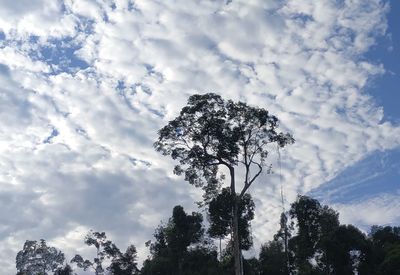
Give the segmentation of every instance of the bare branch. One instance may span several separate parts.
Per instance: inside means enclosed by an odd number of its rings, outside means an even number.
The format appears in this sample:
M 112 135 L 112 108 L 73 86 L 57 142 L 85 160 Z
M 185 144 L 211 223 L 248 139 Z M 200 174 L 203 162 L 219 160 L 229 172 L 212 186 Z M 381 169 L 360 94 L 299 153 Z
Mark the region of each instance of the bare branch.
M 242 190 L 239 196 L 239 198 L 242 198 L 248 189 L 255 180 L 261 173 L 263 169 L 261 164 L 256 162 L 252 162 L 254 163 L 258 166 L 259 170 L 253 178 L 252 176 L 252 178 L 249 182 L 245 183 L 245 185 Z

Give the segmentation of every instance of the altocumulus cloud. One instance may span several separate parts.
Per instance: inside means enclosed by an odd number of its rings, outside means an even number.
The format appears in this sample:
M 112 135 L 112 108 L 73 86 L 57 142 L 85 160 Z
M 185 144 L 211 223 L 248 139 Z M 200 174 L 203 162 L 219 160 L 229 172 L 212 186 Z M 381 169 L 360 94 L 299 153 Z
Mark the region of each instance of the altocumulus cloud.
M 142 261 L 147 253 L 144 242 L 149 239 L 156 225 L 167 218 L 176 203 L 195 211 L 194 201 L 200 200 L 199 192 L 172 174 L 173 162 L 158 155 L 151 147 L 158 129 L 168 120 L 176 115 L 190 94 L 212 90 L 226 97 L 267 108 L 280 118 L 282 128 L 293 133 L 297 142 L 282 153 L 282 180 L 288 201 L 294 200 L 297 192 L 306 193 L 332 179 L 342 171 L 376 150 L 389 150 L 399 146 L 400 127 L 383 120 L 383 111 L 365 91 L 371 80 L 385 72 L 384 66 L 367 61 L 363 56 L 385 32 L 387 25 L 385 17 L 390 6 L 384 1 L 372 0 L 335 1 L 331 0 L 311 1 L 199 1 L 59 0 L 12 1 L 0 0 L 0 195 L 1 199 L 0 256 L 1 274 L 13 274 L 14 256 L 26 239 L 45 238 L 52 244 L 64 249 L 70 257 L 76 252 L 91 253 L 82 247 L 82 237 L 89 228 L 104 230 L 124 249 L 127 242 L 137 244 Z M 279 178 L 276 174 L 263 176 L 252 190 L 257 204 L 257 218 L 254 223 L 254 236 L 258 242 L 266 241 L 276 229 L 279 212 Z M 367 208 L 374 203 L 392 209 L 398 205 L 384 203 L 399 198 L 398 193 L 362 203 L 354 204 L 354 208 Z M 367 223 L 381 220 L 355 220 L 349 211 L 344 219 L 349 222 Z M 388 210 L 389 219 L 399 220 L 398 214 Z M 271 154 L 271 160 L 276 168 L 276 154 Z M 341 209 L 349 209 L 349 205 L 337 205 Z

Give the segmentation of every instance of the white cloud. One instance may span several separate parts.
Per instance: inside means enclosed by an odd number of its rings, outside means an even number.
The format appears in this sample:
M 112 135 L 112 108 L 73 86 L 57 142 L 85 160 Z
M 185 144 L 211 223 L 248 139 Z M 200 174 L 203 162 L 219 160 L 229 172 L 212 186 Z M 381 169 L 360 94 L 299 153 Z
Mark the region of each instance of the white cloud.
M 386 225 L 397 226 L 400 218 L 400 214 L 398 210 L 400 206 L 400 190 L 397 190 L 397 193 L 388 194 L 384 194 L 364 200 L 356 201 L 349 204 L 335 204 L 331 206 L 340 212 L 340 222 L 347 224 L 359 224 L 367 233 L 369 230 L 371 225 Z
M 214 91 L 226 97 L 267 108 L 281 119 L 281 128 L 292 132 L 297 143 L 284 151 L 283 159 L 283 182 L 288 201 L 294 200 L 297 192 L 307 192 L 336 176 L 342 170 L 375 150 L 385 150 L 399 146 L 400 127 L 382 121 L 383 111 L 365 91 L 371 79 L 385 72 L 382 66 L 363 60 L 362 56 L 386 29 L 385 17 L 388 7 L 378 0 L 360 1 L 233 1 L 228 4 L 224 1 L 114 1 L 43 1 L 27 1 L 25 6 L 9 1 L 1 1 L 0 27 L 6 38 L 0 42 L 0 62 L 6 65 L 0 68 L 0 142 L 0 196 L 12 198 L 0 218 L 7 221 L 7 227 L 0 230 L 0 254 L 8 273 L 12 273 L 13 256 L 27 238 L 46 238 L 61 246 L 69 242 L 67 250 L 72 254 L 78 238 L 74 232 L 88 229 L 105 230 L 121 244 L 132 241 L 139 247 L 142 261 L 147 252 L 143 244 L 151 235 L 160 218 L 167 219 L 174 204 L 182 204 L 194 210 L 193 202 L 200 198 L 197 190 L 171 175 L 172 161 L 159 155 L 151 148 L 158 129 L 168 120 L 177 115 L 189 95 L 198 92 Z M 279 214 L 279 177 L 264 175 L 253 189 L 257 205 L 257 219 L 254 223 L 254 235 L 260 241 L 265 241 L 276 228 Z M 43 47 L 53 46 L 66 58 L 80 58 L 87 62 L 88 68 L 62 72 L 62 66 L 44 58 Z M 276 167 L 277 157 L 272 153 L 272 161 Z M 73 50 L 67 54 L 62 51 L 73 46 Z

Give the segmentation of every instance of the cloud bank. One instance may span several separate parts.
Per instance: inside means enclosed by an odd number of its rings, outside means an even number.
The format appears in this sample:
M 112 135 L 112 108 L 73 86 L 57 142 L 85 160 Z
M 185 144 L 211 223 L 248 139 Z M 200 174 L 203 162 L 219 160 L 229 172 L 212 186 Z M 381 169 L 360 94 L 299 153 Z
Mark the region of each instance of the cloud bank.
M 292 201 L 298 192 L 305 193 L 334 178 L 339 172 L 373 152 L 393 149 L 399 146 L 400 127 L 383 119 L 383 110 L 366 91 L 372 80 L 385 72 L 384 66 L 364 58 L 364 54 L 385 34 L 388 3 L 379 0 L 313 1 L 199 1 L 59 0 L 12 1 L 0 0 L 0 182 L 1 210 L 0 243 L 0 263 L 6 275 L 14 271 L 14 256 L 25 240 L 43 238 L 65 250 L 71 257 L 83 243 L 83 235 L 89 228 L 104 230 L 124 249 L 127 242 L 133 242 L 139 249 L 142 261 L 147 253 L 144 245 L 161 219 L 166 220 L 175 204 L 182 204 L 190 210 L 196 210 L 194 202 L 200 199 L 199 192 L 171 173 L 174 162 L 159 155 L 151 148 L 158 129 L 177 114 L 190 94 L 213 91 L 233 100 L 240 100 L 266 108 L 279 117 L 282 129 L 291 132 L 296 139 L 296 144 L 282 152 L 282 181 L 288 202 Z M 279 196 L 279 176 L 276 169 L 275 175 L 264 175 L 252 190 L 257 206 L 257 219 L 253 222 L 255 240 L 265 242 L 276 229 L 280 211 Z M 277 167 L 276 153 L 271 152 L 271 162 Z M 346 221 L 368 223 L 373 221 L 359 221 L 346 216 Z M 384 202 L 381 207 L 398 207 Z M 346 213 L 350 206 L 343 205 Z

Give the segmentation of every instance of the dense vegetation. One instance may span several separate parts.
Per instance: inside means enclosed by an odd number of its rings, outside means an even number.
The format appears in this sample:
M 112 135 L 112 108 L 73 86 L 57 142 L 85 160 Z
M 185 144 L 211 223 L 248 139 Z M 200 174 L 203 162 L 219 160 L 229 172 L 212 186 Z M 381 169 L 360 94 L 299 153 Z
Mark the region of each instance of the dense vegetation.
M 154 240 L 146 243 L 151 253 L 139 269 L 137 262 L 137 253 L 134 245 L 130 245 L 124 254 L 103 232 L 89 232 L 84 239 L 84 243 L 95 248 L 94 259 L 85 259 L 80 255 L 76 255 L 66 264 L 64 254 L 56 248 L 47 246 L 44 240 L 26 242 L 16 258 L 16 265 L 19 275 L 74 274 L 73 269 L 90 270 L 96 274 L 133 275 L 198 275 L 202 274 L 237 275 L 287 275 L 291 274 L 308 275 L 336 275 L 358 274 L 363 275 L 400 274 L 400 228 L 373 226 L 368 237 L 352 225 L 340 225 L 337 212 L 329 207 L 321 205 L 317 200 L 300 195 L 288 212 L 281 215 L 280 228 L 272 240 L 262 246 L 258 258 L 244 259 L 241 251 L 250 249 L 253 245 L 250 223 L 254 216 L 255 205 L 248 190 L 262 172 L 270 172 L 271 168 L 265 163 L 272 147 L 276 150 L 294 143 L 294 138 L 288 133 L 278 132 L 279 120 L 265 109 L 251 106 L 243 102 L 233 102 L 213 93 L 190 96 L 187 104 L 176 118 L 167 123 L 158 133 L 159 138 L 154 144 L 156 150 L 178 162 L 174 169 L 175 174 L 184 176 L 190 184 L 203 189 L 203 201 L 199 204 L 207 208 L 207 229 L 203 222 L 203 215 L 196 212 L 189 214 L 180 206 L 175 206 L 168 222 L 157 227 L 154 233 Z M 229 186 L 222 189 L 225 178 L 219 167 L 228 172 Z M 222 239 L 229 239 L 224 249 L 221 244 Z M 242 182 L 243 186 L 239 189 L 235 182 Z M 235 173 L 238 168 L 244 173 Z
M 53 247 L 49 247 L 44 240 L 36 241 L 27 241 L 16 257 L 17 275 L 55 274 L 60 275 L 70 275 L 81 270 L 91 270 L 96 274 L 131 275 L 194 275 L 207 274 L 230 275 L 234 274 L 232 241 L 222 249 L 217 248 L 219 239 L 228 236 L 231 240 L 232 225 L 222 222 L 227 219 L 211 208 L 207 214 L 209 222 L 206 229 L 202 214 L 195 212 L 188 215 L 181 206 L 174 206 L 172 216 L 166 224 L 159 225 L 155 230 L 153 240 L 146 243 L 149 248 L 150 254 L 143 264 L 141 269 L 138 268 L 135 245 L 130 245 L 123 254 L 112 241 L 108 240 L 104 232 L 89 232 L 84 239 L 84 244 L 95 247 L 92 261 L 77 255 L 67 262 L 61 251 Z M 280 227 L 272 240 L 262 245 L 258 258 L 242 259 L 244 275 L 284 275 L 291 274 L 310 275 L 341 274 L 379 275 L 386 274 L 395 275 L 400 274 L 400 227 L 389 227 L 373 226 L 368 236 L 352 225 L 340 225 L 338 213 L 330 207 L 322 205 L 316 200 L 306 196 L 299 196 L 287 213 L 282 213 Z M 240 219 L 240 236 L 242 250 L 249 249 L 252 244 L 249 226 L 253 216 L 254 206 L 250 196 L 241 203 Z

